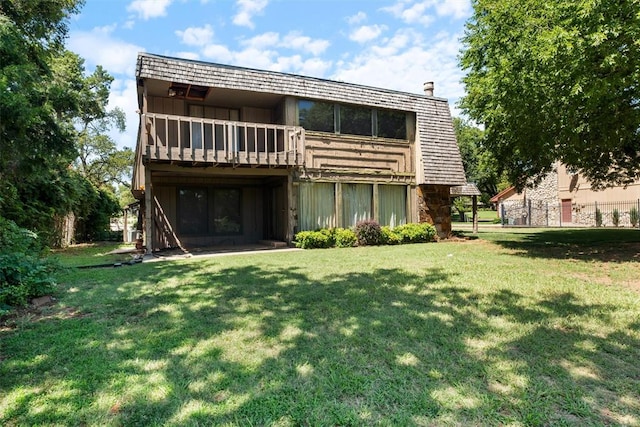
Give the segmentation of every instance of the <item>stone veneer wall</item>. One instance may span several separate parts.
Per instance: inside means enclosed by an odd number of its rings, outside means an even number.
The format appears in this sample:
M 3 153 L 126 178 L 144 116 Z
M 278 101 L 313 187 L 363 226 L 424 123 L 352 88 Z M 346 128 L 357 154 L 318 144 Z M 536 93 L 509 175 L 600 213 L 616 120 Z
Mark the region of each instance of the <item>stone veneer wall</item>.
M 451 214 L 450 187 L 445 185 L 420 185 L 417 189 L 417 193 L 419 222 L 427 222 L 433 224 L 436 228 L 439 237 L 448 237 L 451 232 Z

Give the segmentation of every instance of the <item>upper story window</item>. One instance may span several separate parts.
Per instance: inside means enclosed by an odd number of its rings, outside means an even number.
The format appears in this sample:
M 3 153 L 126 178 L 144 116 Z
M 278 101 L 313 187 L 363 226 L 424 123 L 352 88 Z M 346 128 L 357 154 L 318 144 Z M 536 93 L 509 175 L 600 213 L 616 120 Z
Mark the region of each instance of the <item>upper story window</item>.
M 354 106 L 340 105 L 339 109 L 340 111 L 340 133 L 344 134 L 372 136 L 372 110 L 368 108 L 358 107 Z
M 298 103 L 299 125 L 308 130 L 327 132 L 335 132 L 334 108 L 333 104 L 329 103 L 305 100 L 300 100 Z
M 406 118 L 406 114 L 402 112 L 389 110 L 377 110 L 377 136 L 386 138 L 407 139 Z
M 298 111 L 299 125 L 308 130 L 343 134 L 348 135 L 358 135 L 407 140 L 407 120 L 406 113 L 401 111 L 374 109 L 358 106 L 307 100 L 298 100 Z

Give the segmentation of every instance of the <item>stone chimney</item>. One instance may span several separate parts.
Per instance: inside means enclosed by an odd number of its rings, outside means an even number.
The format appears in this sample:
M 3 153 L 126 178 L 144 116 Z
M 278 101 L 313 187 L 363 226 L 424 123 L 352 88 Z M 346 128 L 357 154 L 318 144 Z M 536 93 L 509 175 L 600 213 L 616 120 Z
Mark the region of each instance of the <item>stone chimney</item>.
M 426 96 L 434 96 L 434 82 L 430 81 L 431 82 L 425 82 L 423 87 Z

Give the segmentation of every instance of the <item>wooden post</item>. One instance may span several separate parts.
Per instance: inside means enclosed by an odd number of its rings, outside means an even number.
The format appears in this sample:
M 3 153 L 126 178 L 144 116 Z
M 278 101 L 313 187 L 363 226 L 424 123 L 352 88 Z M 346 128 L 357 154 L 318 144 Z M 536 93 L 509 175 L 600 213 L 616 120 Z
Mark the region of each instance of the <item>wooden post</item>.
M 346 227 L 343 223 L 342 206 L 342 182 L 335 182 L 335 188 L 334 192 L 335 196 L 335 222 L 334 227 Z
M 380 219 L 379 214 L 379 192 L 378 183 L 374 183 L 373 185 L 372 192 L 372 201 L 373 217 L 372 219 L 379 223 Z
M 473 194 L 472 199 L 472 205 L 473 225 L 473 233 L 476 234 L 478 233 L 478 223 L 477 202 L 477 196 Z
M 295 202 L 293 195 L 293 181 L 292 172 L 290 172 L 287 177 L 287 229 L 286 240 L 288 245 L 292 244 L 294 236 L 294 230 L 295 222 L 294 218 Z
M 128 243 L 128 235 L 127 237 L 128 231 L 128 208 L 125 208 L 123 211 L 124 215 L 123 234 L 123 243 Z
M 151 171 L 149 165 L 145 169 L 145 227 L 144 240 L 146 248 L 146 254 L 152 254 L 154 237 L 153 234 L 153 205 L 154 199 L 152 194 Z

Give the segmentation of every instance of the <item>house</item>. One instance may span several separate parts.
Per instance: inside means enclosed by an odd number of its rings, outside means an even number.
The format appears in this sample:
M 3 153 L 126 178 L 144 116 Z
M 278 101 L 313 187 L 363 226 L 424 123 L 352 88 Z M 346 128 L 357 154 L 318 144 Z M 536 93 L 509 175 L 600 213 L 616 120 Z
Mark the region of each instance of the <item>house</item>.
M 615 186 L 600 190 L 594 190 L 589 182 L 585 177 L 558 162 L 554 168 L 538 185 L 525 188 L 519 192 L 513 187 L 506 188 L 489 200 L 497 205 L 499 217 L 503 218 L 503 223 L 515 225 L 562 226 L 575 226 L 616 225 L 614 210 L 617 211 L 617 224 L 623 226 L 633 225 L 635 216 L 640 210 L 640 181 L 624 186 Z
M 447 100 L 433 96 L 433 84 L 425 84 L 426 94 L 415 94 L 290 74 L 202 62 L 142 53 L 138 57 L 136 73 L 140 121 L 131 193 L 143 204 L 144 239 L 148 251 L 169 247 L 183 247 L 248 244 L 264 240 L 291 242 L 296 232 L 324 227 L 350 227 L 360 220 L 373 219 L 384 225 L 430 221 L 442 236 L 451 232 L 449 187 L 466 183 Z

